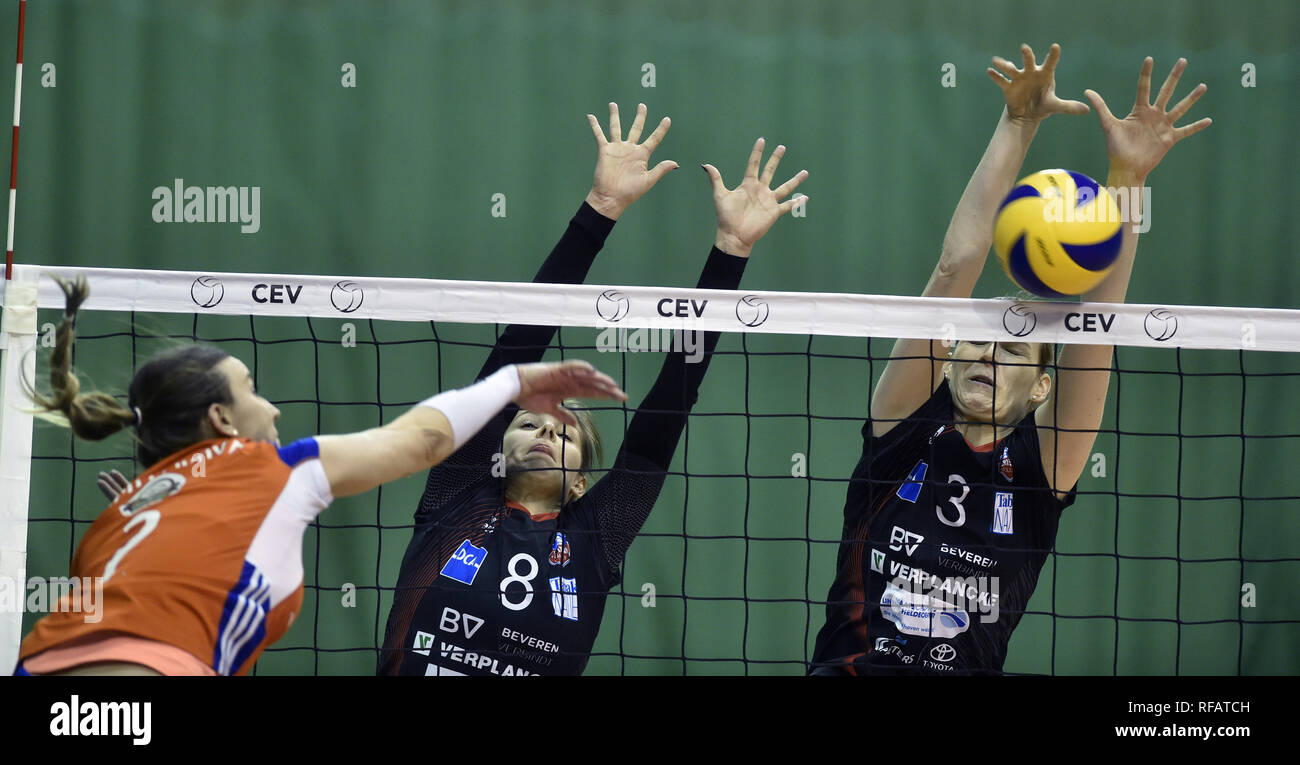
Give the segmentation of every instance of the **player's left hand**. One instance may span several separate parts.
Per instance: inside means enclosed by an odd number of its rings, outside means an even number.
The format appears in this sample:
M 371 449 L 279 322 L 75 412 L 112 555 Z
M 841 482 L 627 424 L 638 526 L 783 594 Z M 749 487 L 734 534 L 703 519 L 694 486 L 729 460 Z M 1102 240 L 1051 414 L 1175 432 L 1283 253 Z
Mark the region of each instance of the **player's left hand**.
M 638 104 L 636 115 L 625 139 L 623 138 L 617 103 L 610 102 L 609 135 L 607 139 L 596 116 L 587 114 L 597 145 L 598 155 L 592 188 L 585 201 L 598 212 L 616 221 L 622 212 L 670 171 L 679 167 L 673 160 L 660 161 L 653 169 L 648 169 L 649 158 L 670 128 L 671 120 L 665 116 L 648 138 L 639 144 L 646 116 L 646 105 Z
M 1085 94 L 1098 113 L 1110 159 L 1112 176 L 1121 174 L 1140 185 L 1173 145 L 1184 138 L 1210 126 L 1212 122 L 1208 117 L 1181 127 L 1173 126 L 1208 89 L 1203 82 L 1171 109 L 1166 109 L 1187 62 L 1180 57 L 1162 86 L 1153 105 L 1149 101 L 1150 82 L 1154 63 L 1150 56 L 1143 63 L 1139 77 L 1136 101 L 1130 113 L 1121 121 L 1110 112 L 1101 96 L 1092 90 L 1085 90 Z
M 1078 101 L 1060 99 L 1055 94 L 1054 72 L 1060 57 L 1060 45 L 1053 44 L 1042 66 L 1037 66 L 1033 50 L 1026 44 L 1022 44 L 1021 51 L 1024 68 L 1019 70 L 1010 62 L 999 57 L 993 57 L 993 66 L 987 69 L 988 76 L 1002 89 L 1006 102 L 1008 115 L 1011 119 L 1024 122 L 1038 122 L 1053 114 L 1086 114 L 1088 106 Z
M 766 233 L 779 217 L 793 208 L 795 204 L 808 199 L 806 195 L 797 195 L 783 202 L 778 201 L 789 194 L 808 177 L 808 171 L 802 170 L 776 189 L 769 188 L 785 149 L 782 144 L 777 147 L 759 175 L 759 166 L 765 143 L 761 137 L 754 144 L 743 181 L 733 190 L 727 190 L 718 170 L 711 164 L 702 165 L 711 182 L 718 226 L 715 244 L 720 250 L 734 256 L 747 258 L 754 244 Z
M 101 491 L 111 502 L 116 500 L 119 495 L 130 487 L 130 481 L 122 473 L 115 469 L 108 472 L 100 472 L 97 477 L 97 484 Z

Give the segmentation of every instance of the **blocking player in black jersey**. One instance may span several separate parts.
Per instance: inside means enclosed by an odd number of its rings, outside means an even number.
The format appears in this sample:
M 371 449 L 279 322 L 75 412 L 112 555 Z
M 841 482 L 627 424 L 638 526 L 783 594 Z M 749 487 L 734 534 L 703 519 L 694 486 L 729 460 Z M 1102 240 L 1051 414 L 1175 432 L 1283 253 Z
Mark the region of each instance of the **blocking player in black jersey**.
M 1028 342 L 958 342 L 944 354 L 935 340 L 899 339 L 872 396 L 870 418 L 863 427 L 864 449 L 847 491 L 843 540 L 827 605 L 827 622 L 817 637 L 810 674 L 1000 673 L 1010 638 L 1032 594 L 1043 562 L 1054 543 L 1061 511 L 1075 500 L 1074 487 L 1090 453 L 1103 414 L 1110 373 L 1112 346 L 1071 345 L 1062 352 L 1055 384 L 1048 372 L 1054 356 L 1052 345 Z M 1087 106 L 1055 97 L 1053 73 L 1060 54 L 1055 44 L 1040 68 L 1028 46 L 1022 46 L 1023 70 L 996 56 L 989 73 L 1002 89 L 1007 103 L 989 147 L 962 195 L 924 296 L 969 298 L 988 254 L 996 208 L 1013 184 L 1039 122 L 1053 113 L 1082 114 Z M 1186 63 L 1180 58 L 1151 106 L 1149 99 L 1152 58 L 1143 62 L 1135 105 L 1125 120 L 1116 119 L 1096 92 L 1084 91 L 1099 115 L 1110 160 L 1109 187 L 1140 188 L 1173 143 L 1210 125 L 1209 118 L 1181 128 L 1174 125 L 1206 89 L 1202 83 L 1169 111 L 1165 111 Z M 1096 302 L 1124 302 L 1136 250 L 1137 234 L 1126 224 L 1121 253 L 1112 273 L 1083 299 Z
M 416 517 L 416 529 L 402 563 L 380 661 L 379 674 L 428 675 L 576 675 L 583 671 L 597 636 L 607 592 L 619 582 L 624 555 L 653 508 L 719 335 L 703 332 L 702 349 L 680 339 L 629 425 L 622 446 L 609 471 L 594 483 L 587 475 L 599 462 L 598 435 L 585 412 L 579 411 L 580 428 L 566 428 L 553 416 L 511 407 L 430 474 Z M 676 163 L 664 162 L 647 172 L 647 160 L 670 126 L 666 117 L 644 143 L 638 144 L 646 113 L 642 104 L 624 141 L 615 104 L 610 104 L 610 134 L 607 140 L 596 118 L 588 115 L 599 151 L 592 191 L 535 277 L 536 282 L 581 283 L 616 219 Z M 718 222 L 717 236 L 699 280 L 699 288 L 736 289 L 753 245 L 800 198 L 780 199 L 790 194 L 808 174 L 801 172 L 773 191 L 769 187 L 785 147 L 778 146 L 760 173 L 763 138 L 755 142 L 742 184 L 728 192 L 717 170 L 707 164 Z M 542 358 L 556 328 L 512 325 L 503 332 L 479 375 L 488 378 L 504 365 Z

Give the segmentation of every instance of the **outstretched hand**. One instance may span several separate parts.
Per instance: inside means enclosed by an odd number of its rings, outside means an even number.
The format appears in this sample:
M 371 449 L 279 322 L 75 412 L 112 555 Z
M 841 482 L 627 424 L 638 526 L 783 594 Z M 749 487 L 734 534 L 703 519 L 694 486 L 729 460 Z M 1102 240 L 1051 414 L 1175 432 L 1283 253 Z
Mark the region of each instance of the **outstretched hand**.
M 769 188 L 785 149 L 783 145 L 777 146 L 759 176 L 759 165 L 765 143 L 763 138 L 758 138 L 752 150 L 743 180 L 734 190 L 727 190 L 718 170 L 710 164 L 701 165 L 711 181 L 718 226 L 715 247 L 734 256 L 747 258 L 753 245 L 767 232 L 777 219 L 808 197 L 804 195 L 797 195 L 783 202 L 778 201 L 789 194 L 808 177 L 808 171 L 802 170 L 776 189 Z
M 1149 101 L 1150 84 L 1154 63 L 1152 57 L 1146 57 L 1141 69 L 1135 103 L 1130 113 L 1122 121 L 1113 115 L 1100 95 L 1092 90 L 1085 90 L 1085 95 L 1093 105 L 1099 117 L 1110 159 L 1112 175 L 1121 175 L 1140 185 L 1173 145 L 1179 141 L 1210 126 L 1210 117 L 1182 127 L 1173 126 L 1207 90 L 1206 84 L 1201 83 L 1171 109 L 1166 109 L 1187 62 L 1182 57 L 1177 61 L 1161 88 L 1153 105 Z
M 513 401 L 525 410 L 551 415 L 571 425 L 578 425 L 577 419 L 560 404 L 567 398 L 594 398 L 624 401 L 628 398 L 613 379 L 595 369 L 586 361 L 575 360 L 566 362 L 521 364 L 516 367 L 521 385 L 520 393 Z
M 101 491 L 111 502 L 116 500 L 119 495 L 130 487 L 130 481 L 122 473 L 115 469 L 108 472 L 100 472 L 97 477 L 97 484 Z
M 1042 66 L 1037 66 L 1032 49 L 1026 44 L 1022 44 L 1021 50 L 1024 69 L 1018 69 L 1010 62 L 999 57 L 993 57 L 993 66 L 987 69 L 988 75 L 1003 91 L 1006 102 L 1008 116 L 1015 120 L 1035 123 L 1055 113 L 1070 114 L 1085 114 L 1088 110 L 1088 106 L 1078 101 L 1059 99 L 1055 94 L 1054 71 L 1060 57 L 1060 45 L 1053 44 Z
M 589 205 L 606 217 L 616 220 L 628 206 L 657 183 L 665 174 L 678 167 L 676 161 L 664 160 L 651 169 L 647 169 L 650 157 L 670 128 L 671 120 L 665 116 L 645 141 L 639 144 L 646 116 L 646 106 L 639 103 L 634 121 L 625 140 L 622 133 L 617 104 L 611 101 L 608 140 L 595 115 L 587 114 L 597 145 L 598 154 L 592 189 L 586 199 Z

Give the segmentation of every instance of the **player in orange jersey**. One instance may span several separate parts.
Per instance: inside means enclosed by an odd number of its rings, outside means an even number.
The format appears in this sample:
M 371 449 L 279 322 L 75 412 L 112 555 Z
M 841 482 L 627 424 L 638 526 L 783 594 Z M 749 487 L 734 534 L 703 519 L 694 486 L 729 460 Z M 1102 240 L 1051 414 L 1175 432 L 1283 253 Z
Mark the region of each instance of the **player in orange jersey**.
M 302 537 L 307 526 L 335 497 L 356 494 L 435 465 L 457 450 L 508 402 L 578 424 L 559 404 L 566 396 L 626 400 L 614 381 L 582 361 L 512 365 L 470 387 L 433 396 L 385 426 L 351 434 L 306 438 L 280 448 L 275 424 L 281 412 L 257 392 L 246 365 L 216 347 L 194 343 L 153 357 L 135 372 L 126 407 L 100 391 L 83 394 L 70 364 L 77 310 L 90 291 L 83 277 L 73 282 L 58 280 L 68 299 L 51 362 L 52 397 L 41 396 L 28 383 L 28 393 L 44 410 L 63 412 L 76 436 L 96 441 L 134 426 L 144 470 L 91 525 L 74 554 L 70 575 L 102 582 L 101 606 L 93 623 L 68 608 L 44 616 L 22 643 L 16 674 L 244 674 L 264 649 L 285 634 L 302 605 Z

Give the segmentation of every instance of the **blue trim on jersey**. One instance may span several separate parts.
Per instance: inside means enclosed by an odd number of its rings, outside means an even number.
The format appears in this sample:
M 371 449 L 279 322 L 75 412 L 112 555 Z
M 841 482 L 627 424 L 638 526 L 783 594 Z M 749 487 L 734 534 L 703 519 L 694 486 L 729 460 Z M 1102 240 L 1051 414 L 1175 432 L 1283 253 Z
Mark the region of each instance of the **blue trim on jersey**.
M 14 676 L 31 676 L 31 674 L 23 668 L 21 661 L 15 669 Z
M 276 448 L 282 461 L 290 467 L 294 467 L 301 462 L 308 459 L 319 458 L 319 447 L 315 437 L 307 437 L 296 441 L 284 447 Z
M 266 619 L 270 608 L 269 583 L 257 567 L 246 560 L 243 565 L 239 581 L 229 592 L 224 606 L 213 655 L 212 666 L 221 675 L 235 675 L 252 653 L 264 641 L 266 634 Z
M 896 493 L 898 497 L 910 503 L 914 504 L 919 496 L 928 467 L 924 461 L 919 461 L 909 474 L 906 480 L 899 488 Z

